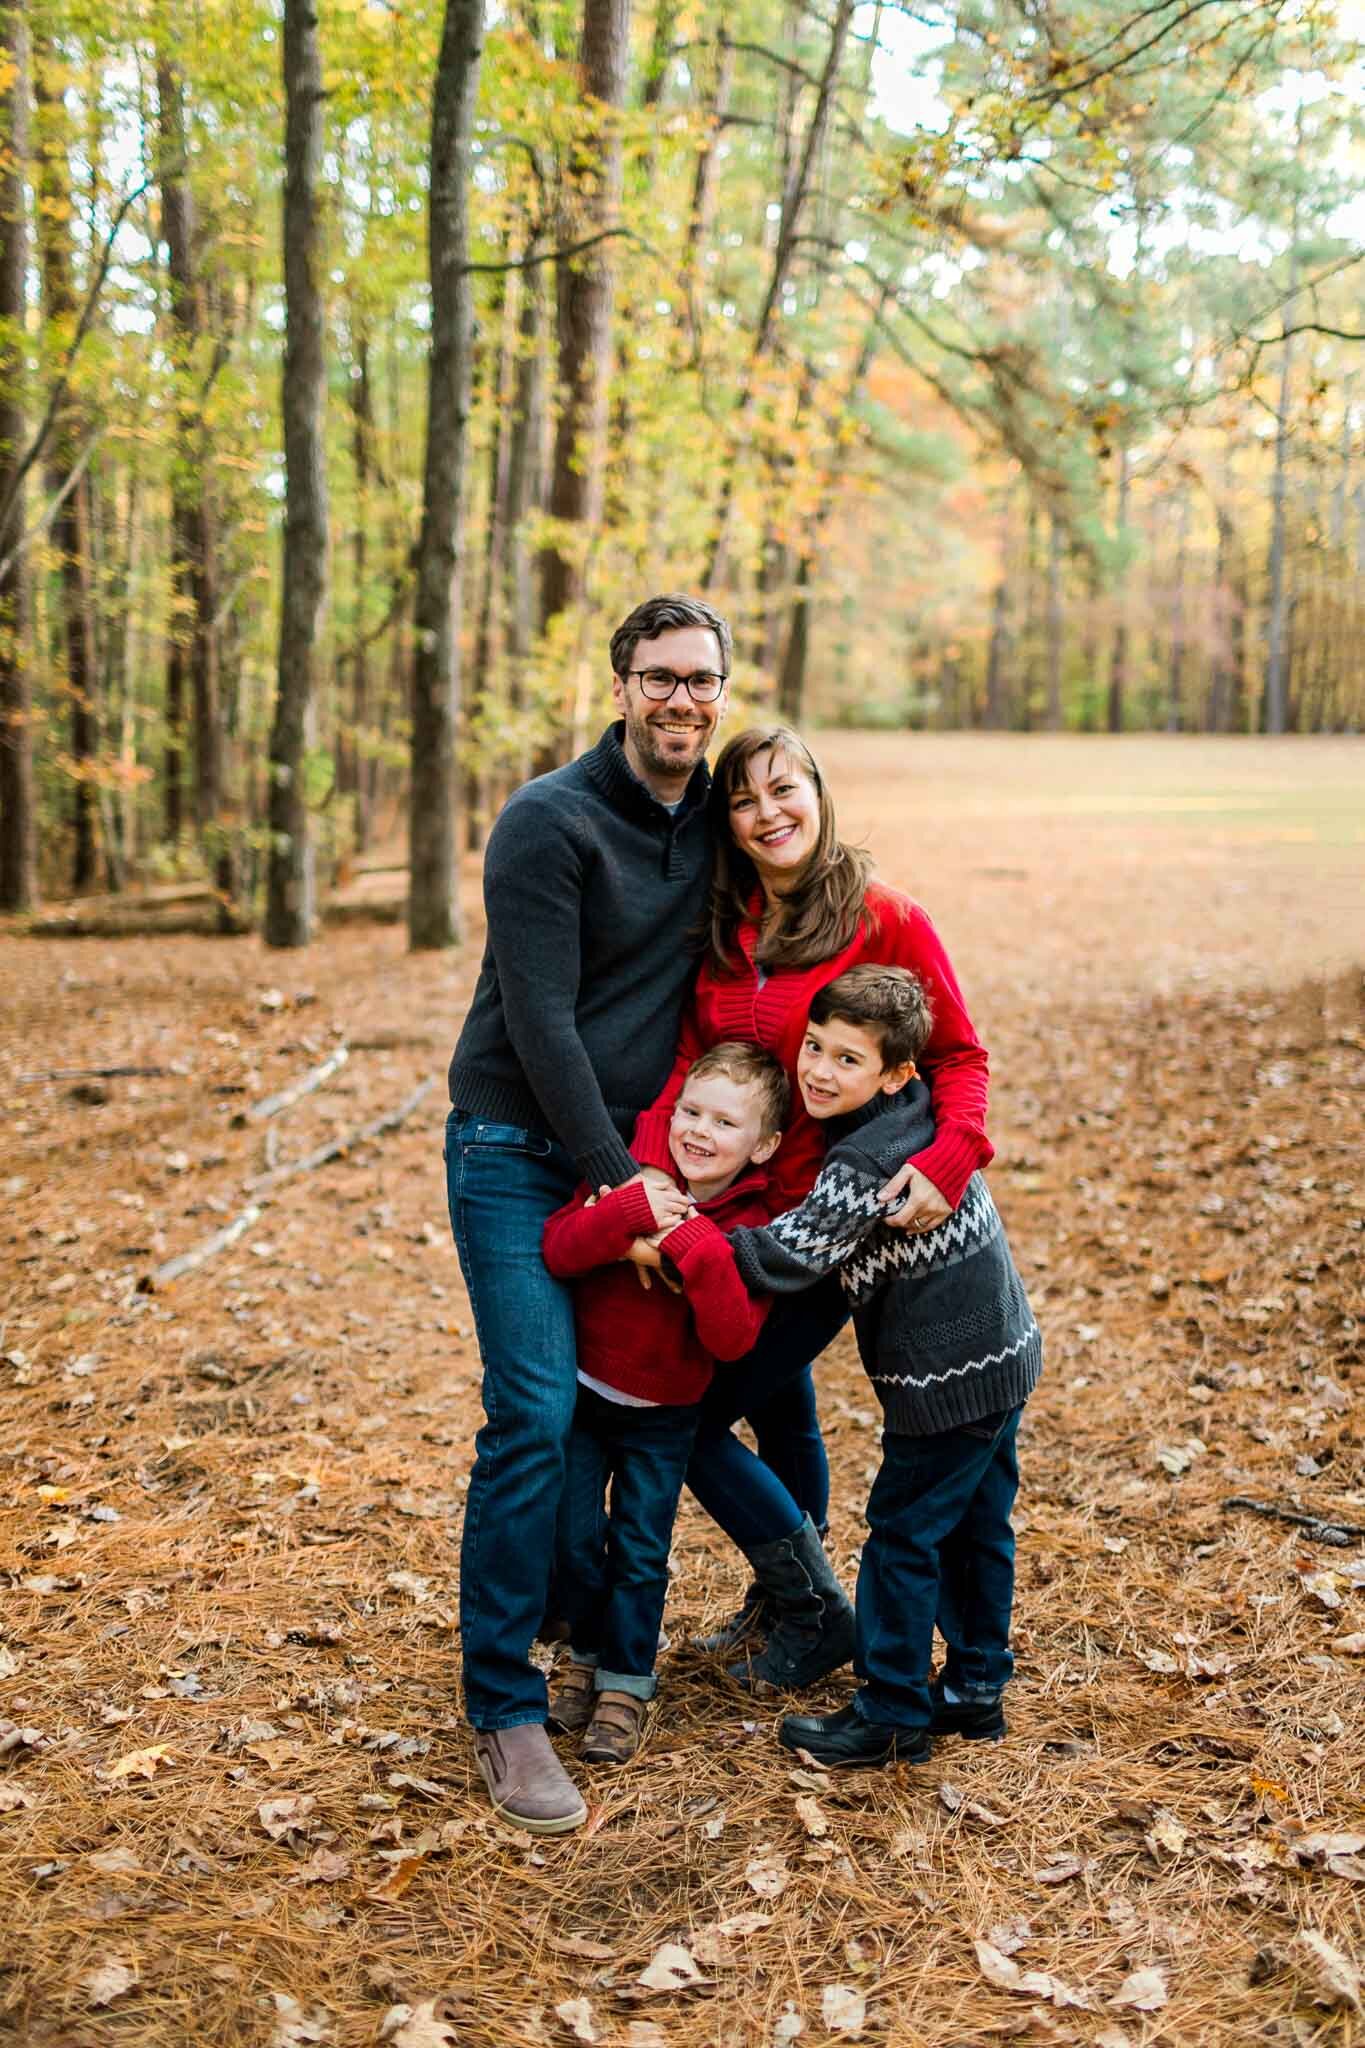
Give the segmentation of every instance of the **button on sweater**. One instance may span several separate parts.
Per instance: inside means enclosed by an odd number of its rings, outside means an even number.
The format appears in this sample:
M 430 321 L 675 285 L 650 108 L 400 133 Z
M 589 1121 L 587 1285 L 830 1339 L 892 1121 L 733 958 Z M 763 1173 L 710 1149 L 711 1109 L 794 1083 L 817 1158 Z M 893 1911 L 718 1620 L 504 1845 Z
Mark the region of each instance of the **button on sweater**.
M 622 1183 L 637 1171 L 628 1143 L 637 1115 L 658 1093 L 668 1075 L 696 962 L 687 937 L 699 918 L 709 876 L 708 769 L 699 764 L 676 812 L 659 803 L 626 762 L 620 721 L 583 757 L 525 785 L 509 799 L 490 835 L 483 870 L 488 939 L 476 990 L 449 1069 L 450 1101 L 463 1112 L 558 1138 L 592 1186 Z
M 714 1359 L 732 1360 L 743 1356 L 756 1340 L 770 1305 L 747 1291 L 729 1254 L 727 1233 L 740 1225 L 767 1222 L 767 1171 L 752 1167 L 664 1238 L 661 1246 L 682 1282 L 683 1295 L 674 1294 L 655 1274 L 648 1290 L 641 1287 L 634 1264 L 621 1262 L 636 1237 L 653 1234 L 655 1227 L 647 1196 L 638 1181 L 616 1189 L 589 1208 L 587 1185 L 545 1222 L 542 1243 L 544 1261 L 557 1278 L 577 1280 L 573 1299 L 580 1370 L 618 1391 L 664 1405 L 687 1405 L 700 1399 L 711 1379 Z

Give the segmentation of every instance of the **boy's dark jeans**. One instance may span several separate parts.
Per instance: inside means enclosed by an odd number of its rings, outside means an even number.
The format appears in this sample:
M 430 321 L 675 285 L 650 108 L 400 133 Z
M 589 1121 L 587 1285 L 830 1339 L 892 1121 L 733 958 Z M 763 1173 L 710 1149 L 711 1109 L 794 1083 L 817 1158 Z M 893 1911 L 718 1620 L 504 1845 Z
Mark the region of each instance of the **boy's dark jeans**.
M 556 1572 L 574 1653 L 597 1662 L 597 1689 L 623 1691 L 648 1700 L 655 1691 L 654 1666 L 668 1583 L 668 1556 L 676 1511 L 697 1422 L 698 1404 L 641 1408 L 615 1403 L 580 1384 L 567 1448 L 565 1481 L 559 1513 Z
M 863 1684 L 854 1701 L 858 1712 L 872 1723 L 919 1729 L 928 1726 L 931 1714 L 928 1680 L 935 1623 L 948 1648 L 942 1681 L 959 1699 L 992 1699 L 1004 1687 L 1014 1669 L 1009 1643 L 1015 1547 L 1010 1515 L 1018 1484 L 1016 1441 L 1021 1407 L 934 1436 L 883 1435 L 882 1462 L 868 1502 L 869 1536 L 862 1553 L 856 1596 L 857 1640 L 854 1669 Z

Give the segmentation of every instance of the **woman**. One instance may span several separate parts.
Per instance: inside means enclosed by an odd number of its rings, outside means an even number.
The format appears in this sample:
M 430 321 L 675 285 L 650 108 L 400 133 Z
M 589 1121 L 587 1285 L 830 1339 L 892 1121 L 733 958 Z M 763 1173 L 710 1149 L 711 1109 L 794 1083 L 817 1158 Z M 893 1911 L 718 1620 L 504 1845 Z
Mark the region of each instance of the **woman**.
M 988 1066 L 946 954 L 927 915 L 903 893 L 870 879 L 870 857 L 839 840 L 831 801 L 811 752 L 792 729 L 774 726 L 747 730 L 728 742 L 717 762 L 711 786 L 714 858 L 703 959 L 668 1085 L 637 1125 L 631 1151 L 642 1165 L 665 1168 L 670 1111 L 691 1061 L 723 1039 L 749 1039 L 774 1052 L 787 1070 L 796 1106 L 770 1170 L 774 1212 L 792 1207 L 810 1191 L 823 1157 L 823 1134 L 801 1105 L 794 1072 L 812 995 L 860 961 L 907 968 L 918 976 L 930 1000 L 935 1024 L 920 1066 L 932 1092 L 935 1138 L 882 1191 L 889 1221 L 911 1230 L 933 1229 L 957 1208 L 972 1173 L 993 1155 L 985 1130 Z M 717 1377 L 709 1391 L 688 1476 L 689 1488 L 750 1559 L 755 1577 L 738 1615 L 707 1646 L 724 1649 L 764 1622 L 771 1628 L 763 1655 L 731 1668 L 741 1680 L 796 1686 L 813 1682 L 852 1656 L 852 1612 L 824 1557 L 820 1538 L 828 1511 L 828 1467 L 818 1423 L 810 1361 L 831 1341 L 848 1313 L 833 1279 L 792 1303 L 777 1304 L 755 1351 Z M 742 1416 L 754 1427 L 758 1458 L 734 1437 L 731 1425 Z

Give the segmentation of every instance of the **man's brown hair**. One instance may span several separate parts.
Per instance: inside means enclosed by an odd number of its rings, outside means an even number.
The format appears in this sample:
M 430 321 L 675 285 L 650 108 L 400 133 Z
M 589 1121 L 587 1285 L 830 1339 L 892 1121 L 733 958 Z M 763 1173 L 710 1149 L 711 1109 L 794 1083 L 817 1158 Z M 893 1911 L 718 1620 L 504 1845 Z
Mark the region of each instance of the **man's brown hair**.
M 666 593 L 648 598 L 636 606 L 613 632 L 610 644 L 610 656 L 613 673 L 624 679 L 630 668 L 638 641 L 655 639 L 667 631 L 696 627 L 712 630 L 718 642 L 722 674 L 728 675 L 732 659 L 732 632 L 727 620 L 704 600 L 684 593 Z
M 918 1059 L 932 1030 L 932 1013 L 925 991 L 916 976 L 904 969 L 865 963 L 852 968 L 818 991 L 810 1003 L 809 1021 L 822 1026 L 835 1021 L 857 1025 L 874 1034 L 879 1043 L 884 1071 Z
M 775 1056 L 755 1044 L 738 1041 L 727 1041 L 718 1044 L 701 1055 L 690 1067 L 685 1082 L 719 1074 L 738 1086 L 757 1085 L 761 1091 L 761 1138 L 775 1136 L 785 1124 L 790 1104 L 790 1086 L 784 1069 Z

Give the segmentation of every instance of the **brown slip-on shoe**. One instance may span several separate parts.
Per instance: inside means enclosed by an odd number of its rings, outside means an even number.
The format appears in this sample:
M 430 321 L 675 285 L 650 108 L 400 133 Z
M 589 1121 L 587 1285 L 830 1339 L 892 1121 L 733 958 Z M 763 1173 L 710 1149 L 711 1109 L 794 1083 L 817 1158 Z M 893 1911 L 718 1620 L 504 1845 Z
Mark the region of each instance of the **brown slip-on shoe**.
M 587 1806 L 554 1752 L 543 1724 L 531 1723 L 493 1731 L 475 1731 L 476 1760 L 497 1814 L 509 1824 L 538 1835 L 572 1831 L 587 1818 Z
M 553 1731 L 564 1734 L 580 1733 L 592 1720 L 595 1698 L 595 1666 L 568 1659 L 557 1675 L 558 1681 L 550 1698 L 547 1725 Z
M 595 1710 L 584 1739 L 582 1753 L 586 1761 L 622 1765 L 633 1759 L 640 1749 L 648 1703 L 634 1695 L 614 1690 L 604 1690 L 597 1694 Z

